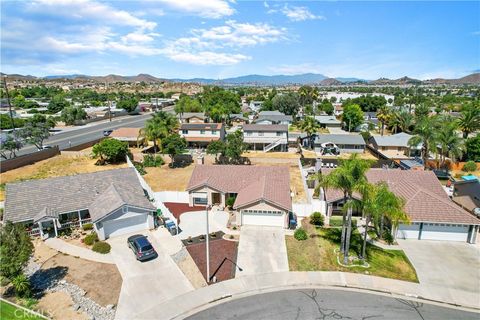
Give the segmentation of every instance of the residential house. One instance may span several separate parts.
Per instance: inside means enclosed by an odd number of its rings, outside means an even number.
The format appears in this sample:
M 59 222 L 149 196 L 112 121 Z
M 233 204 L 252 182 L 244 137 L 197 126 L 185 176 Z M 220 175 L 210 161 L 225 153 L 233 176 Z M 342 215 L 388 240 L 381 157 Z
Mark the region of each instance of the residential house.
M 197 112 L 185 112 L 177 115 L 178 118 L 181 124 L 182 123 L 205 123 L 209 122 L 209 120 L 207 116 L 202 112 L 203 113 Z
M 206 147 L 211 141 L 215 141 L 219 140 L 223 141 L 225 138 L 225 128 L 223 123 L 182 123 L 179 130 L 180 135 L 185 138 L 188 144 L 188 147 Z
M 244 142 L 248 144 L 252 150 L 262 150 L 266 152 L 271 150 L 284 151 L 288 151 L 288 125 L 268 125 L 252 124 L 243 125 L 243 132 Z
M 287 166 L 254 166 L 232 165 L 201 165 L 195 167 L 187 187 L 190 206 L 198 205 L 219 206 L 221 210 L 227 205 L 227 201 L 231 196 L 235 199 L 232 207 L 236 213 L 237 225 L 254 225 L 275 226 L 287 228 L 292 205 L 289 178 L 289 170 Z
M 57 236 L 67 229 L 81 226 L 86 223 L 93 223 L 96 232 L 101 240 L 111 237 L 150 229 L 154 227 L 153 213 L 156 209 L 146 196 L 146 192 L 141 185 L 134 168 L 124 168 L 91 173 L 87 173 L 69 176 L 10 183 L 6 183 L 6 191 L 5 209 L 3 220 L 24 224 L 30 234 L 43 237 L 47 235 L 51 237 Z
M 407 239 L 430 240 L 458 241 L 475 243 L 477 234 L 479 230 L 480 220 L 453 202 L 448 196 L 433 171 L 407 171 L 396 169 L 370 169 L 366 174 L 368 181 L 374 184 L 381 182 L 386 183 L 391 191 L 405 200 L 405 209 L 411 224 L 400 224 L 396 233 L 397 238 Z M 327 216 L 331 216 L 335 211 L 341 212 L 344 194 L 341 190 L 329 188 L 320 192 L 320 199 L 323 203 L 323 209 Z M 327 175 L 334 169 L 327 169 L 321 168 L 321 175 Z M 354 199 L 361 199 L 359 194 L 354 194 Z
M 364 153 L 366 144 L 362 136 L 358 134 L 320 134 L 316 136 L 314 142 L 314 148 L 316 152 L 322 155 L 337 155 L 341 153 Z
M 249 109 L 255 112 L 258 112 L 261 108 L 264 102 L 262 101 L 251 101 L 249 105 Z
M 291 125 L 293 120 L 292 116 L 288 115 L 285 115 L 285 114 L 278 111 L 262 111 L 258 113 L 257 117 L 254 121 L 255 124 L 269 125 L 272 124 Z
M 314 117 L 320 124 L 322 128 L 341 128 L 341 126 L 342 122 L 336 119 L 337 118 L 333 115 L 320 115 Z
M 146 144 L 146 138 L 141 128 L 129 128 L 123 127 L 125 128 L 119 128 L 114 130 L 110 135 L 110 137 L 117 140 L 122 141 L 128 142 L 129 146 L 136 146 L 137 148 L 142 145 Z
M 379 153 L 381 157 L 389 159 L 405 159 L 413 157 L 418 155 L 420 151 L 421 146 L 413 147 L 413 148 L 409 146 L 408 142 L 412 136 L 412 135 L 402 132 L 400 133 L 388 136 L 371 136 L 369 140 L 369 145 Z
M 230 114 L 229 116 L 230 122 L 232 126 L 241 126 L 245 124 L 248 124 L 249 120 L 247 117 L 243 116 L 243 114 Z
M 468 180 L 456 181 L 453 185 L 453 195 L 452 200 L 460 206 L 469 212 L 480 218 L 480 183 L 478 179 L 473 180 Z

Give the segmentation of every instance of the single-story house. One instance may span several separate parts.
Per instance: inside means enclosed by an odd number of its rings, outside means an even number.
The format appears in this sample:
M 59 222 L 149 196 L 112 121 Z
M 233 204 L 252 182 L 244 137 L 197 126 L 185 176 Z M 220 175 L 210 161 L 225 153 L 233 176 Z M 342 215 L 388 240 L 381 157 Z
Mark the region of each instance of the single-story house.
M 336 119 L 337 118 L 333 115 L 320 115 L 314 117 L 320 124 L 322 128 L 333 128 L 331 127 L 340 128 L 342 123 L 342 122 Z
M 363 138 L 360 134 L 319 134 L 315 136 L 314 144 L 314 148 L 317 153 L 324 155 L 328 154 L 337 155 L 341 153 L 364 153 L 366 144 Z
M 412 135 L 403 132 L 395 134 L 388 136 L 371 136 L 369 140 L 369 144 L 381 154 L 386 158 L 391 159 L 405 159 L 413 157 L 419 154 L 421 146 L 415 148 L 411 148 L 408 143 Z
M 285 115 L 284 113 L 277 111 L 263 111 L 259 112 L 255 120 L 254 121 L 255 124 L 263 124 L 267 125 L 274 124 L 287 125 L 291 125 L 293 121 L 293 117 L 290 115 Z
M 229 117 L 230 121 L 233 126 L 241 126 L 245 124 L 248 124 L 249 120 L 247 117 L 243 116 L 243 114 L 230 114 Z
M 225 136 L 225 127 L 223 123 L 182 123 L 179 130 L 180 135 L 185 138 L 189 147 L 206 147 L 211 141 L 224 140 Z
M 288 125 L 270 125 L 248 124 L 242 126 L 243 132 L 244 142 L 249 145 L 250 148 L 254 150 L 262 150 L 266 152 L 271 150 L 282 151 L 288 151 Z
M 93 223 L 94 229 L 101 240 L 111 237 L 154 228 L 153 214 L 156 209 L 149 200 L 146 192 L 141 185 L 134 168 L 123 168 L 61 177 L 10 183 L 6 183 L 6 195 L 4 216 L 3 220 L 24 224 L 31 235 L 38 235 L 43 236 L 47 234 L 52 237 L 58 236 L 63 230 L 74 227 L 80 227 L 86 223 Z
M 142 145 L 146 143 L 146 138 L 144 134 L 142 132 L 144 131 L 140 128 L 128 128 L 124 127 L 126 128 L 119 128 L 114 130 L 110 135 L 110 137 L 117 140 L 122 141 L 128 142 L 129 146 L 136 146 L 137 148 Z
M 232 208 L 236 211 L 237 225 L 256 225 L 275 226 L 287 228 L 292 205 L 289 178 L 289 170 L 287 166 L 254 166 L 232 165 L 197 165 L 194 170 L 187 187 L 189 195 L 189 205 L 217 205 L 223 208 L 231 196 L 235 198 Z
M 185 113 L 178 114 L 178 118 L 181 124 L 182 123 L 205 123 L 209 122 L 209 120 L 207 116 L 203 113 L 199 112 L 183 112 Z
M 471 213 L 480 216 L 480 183 L 478 179 L 474 180 L 466 180 L 458 181 L 453 184 L 453 195 L 452 200 L 460 206 Z
M 399 224 L 396 236 L 402 239 L 435 240 L 458 241 L 475 243 L 477 234 L 479 230 L 480 220 L 453 202 L 448 196 L 433 171 L 407 171 L 396 169 L 372 169 L 366 173 L 367 178 L 370 183 L 386 182 L 391 191 L 406 201 L 405 210 L 410 220 L 411 224 Z M 327 217 L 343 206 L 343 193 L 337 189 L 328 189 L 320 191 L 320 199 L 323 203 Z M 333 169 L 321 168 L 321 174 L 328 175 Z M 360 199 L 360 194 L 354 194 L 354 198 Z

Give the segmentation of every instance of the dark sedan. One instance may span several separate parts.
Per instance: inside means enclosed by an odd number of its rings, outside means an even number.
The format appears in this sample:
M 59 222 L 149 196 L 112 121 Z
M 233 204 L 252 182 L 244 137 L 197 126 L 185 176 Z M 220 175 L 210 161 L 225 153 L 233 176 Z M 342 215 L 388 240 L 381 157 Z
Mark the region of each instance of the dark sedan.
M 128 238 L 127 242 L 129 246 L 133 251 L 135 255 L 137 260 L 142 261 L 149 260 L 157 257 L 158 255 L 154 248 L 148 240 L 146 236 L 140 235 L 134 235 Z
M 103 133 L 104 136 L 106 137 L 110 135 L 113 131 L 114 130 L 109 129 L 108 130 L 104 130 Z

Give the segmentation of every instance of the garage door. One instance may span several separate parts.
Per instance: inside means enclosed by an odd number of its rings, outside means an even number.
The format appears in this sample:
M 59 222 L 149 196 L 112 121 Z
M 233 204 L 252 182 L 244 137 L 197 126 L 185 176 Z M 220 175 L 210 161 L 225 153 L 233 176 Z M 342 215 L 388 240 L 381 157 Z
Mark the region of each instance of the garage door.
M 417 223 L 413 223 L 409 225 L 401 224 L 398 229 L 397 234 L 397 238 L 404 239 L 418 239 L 419 231 L 419 224 Z
M 148 229 L 147 219 L 148 215 L 138 215 L 122 219 L 118 219 L 104 222 L 103 226 L 106 238 L 110 237 L 117 236 L 129 233 L 146 230 Z
M 438 224 L 424 223 L 422 232 L 421 237 L 422 240 L 440 240 L 459 241 L 466 242 L 468 234 L 468 226 L 463 225 L 447 224 Z
M 285 217 L 282 212 L 272 213 L 275 211 L 242 211 L 242 225 L 253 225 L 268 226 L 272 226 L 285 227 Z

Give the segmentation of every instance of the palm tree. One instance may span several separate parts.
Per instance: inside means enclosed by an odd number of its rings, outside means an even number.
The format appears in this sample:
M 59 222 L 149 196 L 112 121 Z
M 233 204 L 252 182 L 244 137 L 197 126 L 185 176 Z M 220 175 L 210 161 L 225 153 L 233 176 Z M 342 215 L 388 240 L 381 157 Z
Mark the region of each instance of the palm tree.
M 446 157 L 449 157 L 454 162 L 458 159 L 462 157 L 465 150 L 465 145 L 463 139 L 457 134 L 458 124 L 452 120 L 450 116 L 442 118 L 438 127 L 437 136 L 436 135 L 437 144 L 440 148 L 439 152 L 440 158 L 440 166 L 445 168 L 448 173 L 448 168 L 445 164 Z
M 414 136 L 409 139 L 408 143 L 410 147 L 418 146 L 420 144 L 422 145 L 421 154 L 424 166 L 424 169 L 427 169 L 427 162 L 429 155 L 431 147 L 436 145 L 437 136 L 436 133 L 436 124 L 432 118 L 424 118 L 418 123 L 417 123 L 413 132 Z
M 146 121 L 146 124 L 144 129 L 146 137 L 154 143 L 154 151 L 157 152 L 157 143 L 161 145 L 160 141 L 165 138 L 168 134 L 174 133 L 178 125 L 177 121 L 172 115 L 162 111 L 159 111 L 154 114 L 152 118 Z
M 461 114 L 457 121 L 460 129 L 463 133 L 463 139 L 467 139 L 469 134 L 477 130 L 480 130 L 480 106 L 473 104 L 467 106 L 463 106 Z
M 400 123 L 398 115 L 399 111 L 396 111 L 396 110 L 392 112 L 390 117 L 388 120 L 388 125 L 394 133 L 395 135 L 400 127 Z
M 325 176 L 319 177 L 319 186 L 326 189 L 333 188 L 342 190 L 344 197 L 344 204 L 353 199 L 353 193 L 362 189 L 362 187 L 367 181 L 365 174 L 370 167 L 370 162 L 360 159 L 357 154 L 352 154 L 349 159 L 343 160 L 338 168 L 334 169 L 331 173 Z M 343 220 L 340 252 L 344 253 L 344 263 L 348 264 L 348 259 L 350 243 L 352 214 L 352 207 L 348 206 L 347 212 L 343 211 Z
M 309 142 L 309 147 L 312 148 L 313 142 L 312 140 L 313 134 L 317 133 L 317 132 L 321 127 L 317 120 L 313 117 L 306 117 L 304 120 L 299 123 L 299 129 L 307 133 L 307 137 Z
M 403 132 L 410 132 L 410 128 L 413 124 L 413 115 L 409 112 L 405 110 L 403 110 L 396 114 L 396 115 L 399 126 L 399 127 L 402 131 Z
M 381 136 L 385 135 L 384 134 L 384 132 L 385 124 L 388 123 L 388 122 L 392 115 L 390 109 L 385 105 L 383 105 L 379 107 L 377 111 L 377 117 L 378 119 L 381 123 L 382 124 L 381 129 Z

